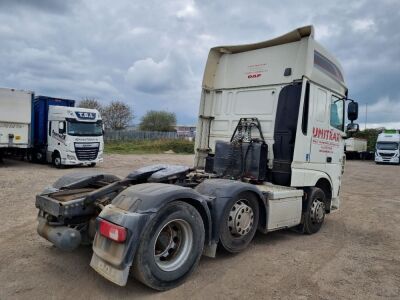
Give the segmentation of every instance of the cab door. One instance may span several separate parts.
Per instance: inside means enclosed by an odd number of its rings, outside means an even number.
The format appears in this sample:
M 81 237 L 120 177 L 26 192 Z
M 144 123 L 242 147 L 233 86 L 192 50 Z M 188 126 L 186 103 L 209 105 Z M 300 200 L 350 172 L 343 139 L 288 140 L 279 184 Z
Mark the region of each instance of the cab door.
M 326 166 L 327 161 L 331 159 L 330 147 L 328 139 L 329 139 L 328 133 L 329 129 L 329 107 L 328 98 L 329 94 L 327 90 L 317 85 L 313 85 L 312 102 L 312 112 L 313 117 L 311 120 L 312 125 L 310 145 L 310 154 L 309 161 L 312 165 L 312 169 L 320 171 L 325 172 Z
M 333 187 L 332 188 L 332 205 L 337 208 L 339 207 L 339 203 L 335 203 L 335 201 L 339 201 L 337 196 L 339 192 L 342 175 L 344 160 L 344 142 L 343 138 L 345 135 L 344 129 L 345 113 L 345 100 L 340 97 L 339 95 L 331 94 L 329 104 L 329 136 L 330 152 L 328 158 L 330 157 L 326 164 L 326 171 L 331 179 Z

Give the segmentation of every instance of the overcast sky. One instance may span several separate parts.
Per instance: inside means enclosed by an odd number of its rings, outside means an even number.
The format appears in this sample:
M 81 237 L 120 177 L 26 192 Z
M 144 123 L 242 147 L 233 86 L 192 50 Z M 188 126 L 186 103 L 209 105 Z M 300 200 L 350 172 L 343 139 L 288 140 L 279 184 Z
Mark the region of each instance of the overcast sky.
M 364 129 L 365 104 L 368 103 L 368 122 L 372 126 L 385 125 L 400 128 L 400 0 L 334 1 L 241 1 L 237 0 L 221 1 L 201 1 L 179 0 L 174 1 L 84 0 L 57 1 L 53 0 L 0 0 L 0 87 L 9 87 L 34 91 L 38 94 L 76 99 L 95 97 L 104 103 L 118 99 L 126 102 L 134 108 L 136 124 L 146 111 L 152 109 L 163 109 L 177 113 L 178 124 L 195 124 L 200 96 L 202 74 L 210 47 L 227 44 L 237 44 L 258 42 L 278 36 L 301 26 L 311 24 L 315 25 L 316 39 L 339 59 L 344 69 L 350 97 L 359 100 L 361 107 L 359 122 Z

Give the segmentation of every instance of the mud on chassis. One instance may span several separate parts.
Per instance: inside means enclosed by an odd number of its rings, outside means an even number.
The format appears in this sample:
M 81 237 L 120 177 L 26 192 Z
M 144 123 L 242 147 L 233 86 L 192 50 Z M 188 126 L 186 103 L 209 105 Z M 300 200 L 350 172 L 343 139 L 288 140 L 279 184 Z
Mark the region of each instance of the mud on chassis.
M 123 179 L 107 174 L 71 174 L 63 177 L 36 197 L 36 206 L 39 210 L 38 221 L 38 233 L 59 248 L 70 251 L 82 244 L 93 244 L 93 256 L 90 264 L 96 271 L 109 280 L 121 286 L 125 285 L 130 273 L 138 280 L 155 290 L 166 290 L 181 284 L 196 267 L 202 254 L 215 258 L 217 245 L 234 254 L 244 250 L 253 238 L 257 229 L 264 233 L 268 231 L 295 226 L 304 233 L 311 234 L 319 231 L 329 207 L 323 190 L 310 186 L 302 190 L 268 184 L 267 157 L 267 148 L 257 118 L 240 119 L 230 142 L 217 142 L 215 155 L 204 171 L 176 165 L 158 165 L 138 169 Z M 299 219 L 285 226 L 271 225 L 275 217 L 270 214 L 274 196 L 289 199 L 299 199 Z M 251 137 L 254 130 L 260 131 L 256 138 Z

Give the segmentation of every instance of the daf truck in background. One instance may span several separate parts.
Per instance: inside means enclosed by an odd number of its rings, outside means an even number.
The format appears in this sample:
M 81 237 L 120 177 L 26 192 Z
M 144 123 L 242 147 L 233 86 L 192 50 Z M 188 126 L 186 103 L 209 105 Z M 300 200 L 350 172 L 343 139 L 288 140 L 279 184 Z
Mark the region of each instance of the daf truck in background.
M 399 164 L 400 162 L 399 156 L 400 156 L 399 148 L 400 146 L 400 134 L 398 130 L 385 130 L 379 134 L 377 140 L 376 144 L 375 157 L 375 162 L 380 163 Z
M 52 163 L 56 167 L 81 165 L 94 166 L 98 163 L 103 161 L 103 150 L 104 146 L 103 137 L 103 128 L 101 116 L 98 110 L 74 107 L 76 101 L 64 99 L 39 96 L 33 100 L 33 142 L 28 154 L 29 160 L 35 161 Z
M 5 153 L 11 153 L 19 155 L 23 155 L 30 146 L 31 138 L 30 134 L 31 130 L 31 119 L 32 109 L 31 104 L 34 96 L 33 92 L 12 89 L 0 88 L 0 161 Z
M 196 138 L 194 167 L 171 165 L 154 165 L 135 170 L 122 179 L 110 174 L 98 173 L 87 174 L 77 173 L 62 177 L 35 198 L 38 211 L 38 234 L 62 250 L 74 250 L 81 244 L 92 243 L 93 253 L 90 265 L 102 276 L 118 285 L 126 286 L 129 274 L 153 289 L 166 290 L 181 284 L 195 269 L 202 255 L 215 258 L 217 247 L 232 253 L 243 251 L 249 245 L 257 230 L 265 234 L 276 230 L 294 227 L 300 232 L 310 234 L 318 232 L 327 214 L 339 208 L 341 182 L 344 170 L 344 138 L 347 132 L 357 132 L 358 103 L 347 98 L 348 91 L 339 62 L 314 39 L 313 26 L 306 26 L 271 40 L 255 44 L 215 47 L 210 50 L 203 79 Z M 346 110 L 350 124 L 345 125 Z
M 344 150 L 346 155 L 346 159 L 367 159 L 368 155 L 367 148 L 367 139 L 357 138 L 352 137 L 350 138 L 345 139 L 345 148 Z
M 104 147 L 103 136 L 103 128 L 101 116 L 97 110 L 74 107 L 76 101 L 65 99 L 41 96 L 34 96 L 33 92 L 16 91 L 12 89 L 0 89 L 0 144 L 4 153 L 12 154 L 27 158 L 33 162 L 51 163 L 56 167 L 81 165 L 94 166 L 98 163 L 104 161 L 102 156 Z

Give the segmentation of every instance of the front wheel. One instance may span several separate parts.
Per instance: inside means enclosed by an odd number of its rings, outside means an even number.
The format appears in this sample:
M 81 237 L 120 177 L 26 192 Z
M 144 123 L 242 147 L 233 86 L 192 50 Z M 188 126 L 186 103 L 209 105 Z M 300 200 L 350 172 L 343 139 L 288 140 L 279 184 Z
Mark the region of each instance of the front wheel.
M 163 209 L 157 213 L 146 228 L 135 256 L 132 268 L 134 277 L 145 285 L 157 290 L 167 290 L 177 286 L 183 282 L 193 271 L 197 265 L 201 256 L 204 246 L 205 232 L 202 218 L 197 210 L 192 206 L 184 202 L 177 201 L 169 204 Z
M 55 167 L 59 169 L 62 168 L 62 163 L 60 154 L 57 152 L 53 154 L 53 157 L 52 162 Z
M 305 206 L 305 210 L 303 213 L 303 232 L 307 234 L 311 234 L 315 233 L 319 231 L 324 221 L 326 210 L 326 197 L 324 192 L 320 188 L 312 187 L 305 189 L 306 197 L 307 197 L 304 204 Z

